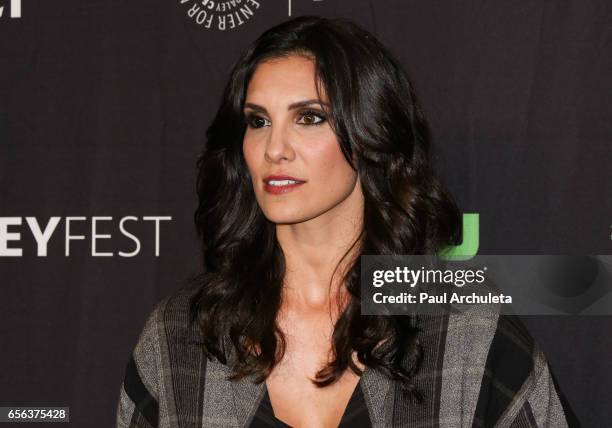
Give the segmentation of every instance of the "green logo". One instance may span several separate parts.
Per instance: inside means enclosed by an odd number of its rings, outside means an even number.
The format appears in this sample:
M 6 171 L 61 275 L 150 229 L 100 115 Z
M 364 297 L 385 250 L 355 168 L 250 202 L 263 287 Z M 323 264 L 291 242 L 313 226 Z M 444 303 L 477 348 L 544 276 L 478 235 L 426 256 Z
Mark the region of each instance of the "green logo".
M 438 255 L 441 259 L 452 261 L 462 261 L 471 259 L 477 254 L 479 247 L 479 213 L 464 213 L 462 220 L 462 244 L 455 246 L 449 246 L 442 250 Z

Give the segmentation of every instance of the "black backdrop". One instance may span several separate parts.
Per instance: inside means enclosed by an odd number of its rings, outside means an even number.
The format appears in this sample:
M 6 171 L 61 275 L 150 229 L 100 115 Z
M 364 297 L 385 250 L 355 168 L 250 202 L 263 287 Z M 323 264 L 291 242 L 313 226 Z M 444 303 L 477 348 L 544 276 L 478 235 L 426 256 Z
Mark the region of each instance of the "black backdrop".
M 609 254 L 612 244 L 612 159 L 610 155 L 612 131 L 612 7 L 609 1 L 541 1 L 291 0 L 241 0 L 241 6 L 249 5 L 254 14 L 240 24 L 231 2 L 213 2 L 229 8 L 224 12 L 211 11 L 195 0 L 60 0 L 21 0 L 20 17 L 12 17 L 10 0 L 0 0 L 0 155 L 0 232 L 10 249 L 21 248 L 21 255 L 0 256 L 0 368 L 0 406 L 70 406 L 72 427 L 112 427 L 123 370 L 145 319 L 154 304 L 199 270 L 199 253 L 191 218 L 195 203 L 195 163 L 230 67 L 241 50 L 263 30 L 293 15 L 311 14 L 350 17 L 375 33 L 399 58 L 409 72 L 432 127 L 439 170 L 465 212 L 480 212 L 480 253 L 540 254 L 582 251 L 593 254 Z M 605 426 L 612 416 L 612 317 L 526 317 L 530 330 L 544 348 L 561 385 L 585 426 Z M 47 256 L 40 256 L 26 217 L 34 217 L 43 230 L 53 216 L 59 223 L 48 241 Z M 92 256 L 92 217 L 113 217 L 97 220 L 97 240 L 97 252 L 113 252 L 113 257 Z M 70 221 L 70 234 L 85 237 L 69 241 L 70 255 L 66 256 L 66 223 Z M 122 226 L 139 240 L 139 252 L 134 240 L 120 230 Z M 146 217 L 172 217 L 158 222 L 142 219 Z

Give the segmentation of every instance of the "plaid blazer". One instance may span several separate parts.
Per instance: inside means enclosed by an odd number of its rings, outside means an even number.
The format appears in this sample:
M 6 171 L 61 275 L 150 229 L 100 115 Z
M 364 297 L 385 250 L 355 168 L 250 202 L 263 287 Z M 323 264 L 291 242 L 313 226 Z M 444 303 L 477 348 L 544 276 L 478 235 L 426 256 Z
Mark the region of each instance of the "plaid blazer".
M 403 400 L 396 383 L 375 369 L 366 368 L 360 381 L 372 426 L 376 428 L 421 427 L 574 427 L 579 425 L 559 389 L 542 352 L 517 318 L 480 308 L 456 314 L 418 317 L 419 339 L 425 355 L 415 379 L 416 386 L 424 400 L 417 404 Z M 154 309 L 147 320 L 127 365 L 118 403 L 116 419 L 117 427 L 209 428 L 248 427 L 266 391 L 265 382 L 256 385 L 251 376 L 232 382 L 226 379 L 230 369 L 216 360 L 207 360 L 200 345 L 201 333 L 197 325 L 189 325 L 189 300 L 196 289 L 184 288 L 162 300 Z M 231 354 L 227 362 L 234 361 Z

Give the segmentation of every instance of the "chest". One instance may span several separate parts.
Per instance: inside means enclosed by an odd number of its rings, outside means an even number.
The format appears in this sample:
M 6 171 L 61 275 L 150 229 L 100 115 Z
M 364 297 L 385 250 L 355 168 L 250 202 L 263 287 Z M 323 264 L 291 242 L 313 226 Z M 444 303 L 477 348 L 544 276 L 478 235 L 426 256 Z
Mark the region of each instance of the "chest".
M 320 388 L 313 384 L 309 377 L 314 378 L 317 368 L 300 358 L 293 362 L 289 355 L 289 361 L 277 366 L 266 381 L 267 391 L 275 417 L 287 424 L 296 427 L 316 427 L 325 428 L 338 426 L 353 395 L 359 383 L 359 377 L 348 370 L 333 384 Z
M 360 378 L 350 370 L 346 370 L 336 382 L 324 387 L 317 387 L 313 382 L 318 371 L 332 359 L 331 346 L 332 327 L 327 320 L 321 320 L 297 329 L 295 324 L 290 328 L 285 328 L 285 353 L 266 380 L 267 390 L 274 413 L 277 418 L 294 427 L 337 427 L 354 392 Z

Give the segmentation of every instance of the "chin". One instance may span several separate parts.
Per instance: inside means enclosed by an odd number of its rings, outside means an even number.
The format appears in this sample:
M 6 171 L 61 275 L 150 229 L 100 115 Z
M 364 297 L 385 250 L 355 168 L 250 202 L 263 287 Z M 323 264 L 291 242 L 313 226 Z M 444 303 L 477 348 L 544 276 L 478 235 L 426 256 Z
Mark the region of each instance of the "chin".
M 311 218 L 310 217 L 291 209 L 282 210 L 280 209 L 274 209 L 270 210 L 263 210 L 265 217 L 271 222 L 277 224 L 295 224 L 303 222 Z

